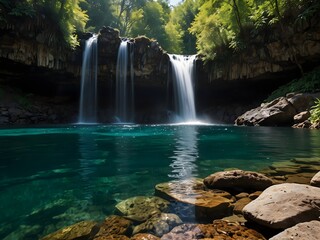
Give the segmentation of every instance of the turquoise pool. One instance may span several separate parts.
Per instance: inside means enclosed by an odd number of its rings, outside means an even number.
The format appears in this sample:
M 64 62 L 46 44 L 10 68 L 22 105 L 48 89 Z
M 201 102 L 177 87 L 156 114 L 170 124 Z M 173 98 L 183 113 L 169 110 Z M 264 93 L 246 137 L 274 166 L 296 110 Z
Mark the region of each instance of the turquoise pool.
M 307 158 L 320 156 L 320 135 L 318 131 L 286 128 L 250 127 L 239 127 L 224 125 L 66 125 L 32 128 L 0 128 L 0 212 L 0 239 L 32 239 L 36 236 L 41 236 L 67 225 L 86 219 L 100 220 L 113 213 L 115 203 L 130 197 L 140 195 L 153 195 L 155 185 L 161 182 L 192 177 L 205 177 L 209 174 L 229 168 L 237 168 L 256 171 L 266 168 L 273 163 L 299 157 Z

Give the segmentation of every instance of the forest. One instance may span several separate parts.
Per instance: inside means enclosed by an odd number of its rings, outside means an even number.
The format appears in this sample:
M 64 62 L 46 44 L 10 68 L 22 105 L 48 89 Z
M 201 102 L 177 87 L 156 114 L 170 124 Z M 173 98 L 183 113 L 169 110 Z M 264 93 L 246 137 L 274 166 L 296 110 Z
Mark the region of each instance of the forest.
M 135 37 L 143 35 L 157 40 L 165 50 L 172 53 L 189 54 L 201 54 L 204 60 L 213 60 L 220 51 L 238 52 L 246 48 L 246 44 L 250 44 L 250 38 L 254 38 L 265 33 L 275 25 L 283 29 L 285 25 L 296 27 L 308 24 L 311 20 L 320 10 L 320 2 L 316 0 L 185 0 L 176 6 L 171 6 L 168 0 L 45 0 L 0 0 L 0 25 L 1 29 L 15 25 L 19 26 L 25 24 L 31 29 L 46 28 L 45 41 L 49 44 L 61 44 L 60 37 L 68 47 L 76 47 L 78 43 L 77 35 L 81 32 L 98 32 L 102 26 L 110 26 L 118 29 L 122 37 Z M 47 25 L 43 26 L 45 21 Z

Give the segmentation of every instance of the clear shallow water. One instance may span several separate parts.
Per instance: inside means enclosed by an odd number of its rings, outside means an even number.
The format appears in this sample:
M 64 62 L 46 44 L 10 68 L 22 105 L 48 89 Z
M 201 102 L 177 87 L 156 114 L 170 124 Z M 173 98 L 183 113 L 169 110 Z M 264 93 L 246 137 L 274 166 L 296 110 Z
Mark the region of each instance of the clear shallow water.
M 229 168 L 237 168 L 257 171 L 267 167 L 274 162 L 283 161 L 297 157 L 318 157 L 320 153 L 320 135 L 318 131 L 286 128 L 244 127 L 225 126 L 169 125 L 146 126 L 138 125 L 71 125 L 43 128 L 0 129 L 0 239 L 33 239 L 67 225 L 86 219 L 100 220 L 111 214 L 116 203 L 130 197 L 140 195 L 153 195 L 154 186 L 161 182 L 192 177 L 205 177 L 211 173 Z

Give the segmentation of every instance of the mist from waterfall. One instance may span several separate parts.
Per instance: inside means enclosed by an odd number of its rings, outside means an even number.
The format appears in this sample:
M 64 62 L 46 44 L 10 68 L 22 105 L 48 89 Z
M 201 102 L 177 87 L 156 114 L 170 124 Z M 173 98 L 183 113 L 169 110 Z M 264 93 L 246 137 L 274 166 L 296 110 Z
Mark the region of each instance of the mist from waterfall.
M 81 73 L 81 90 L 80 95 L 79 118 L 79 123 L 97 123 L 97 77 L 98 61 L 97 57 L 98 53 L 98 44 L 97 46 L 98 39 L 98 35 L 94 35 L 86 41 L 83 56 L 82 68 Z
M 116 100 L 115 117 L 118 122 L 123 123 L 134 122 L 134 78 L 133 57 L 133 53 L 132 49 L 133 45 L 126 40 L 121 42 L 118 52 L 117 64 L 116 71 Z M 128 82 L 128 71 L 130 71 L 130 79 Z
M 178 121 L 188 122 L 192 122 L 197 120 L 196 118 L 196 114 L 194 98 L 193 80 L 195 73 L 195 62 L 196 56 L 194 55 L 190 56 L 176 55 L 169 54 L 172 70 L 172 75 L 174 91 L 175 106 L 176 112 L 178 116 Z

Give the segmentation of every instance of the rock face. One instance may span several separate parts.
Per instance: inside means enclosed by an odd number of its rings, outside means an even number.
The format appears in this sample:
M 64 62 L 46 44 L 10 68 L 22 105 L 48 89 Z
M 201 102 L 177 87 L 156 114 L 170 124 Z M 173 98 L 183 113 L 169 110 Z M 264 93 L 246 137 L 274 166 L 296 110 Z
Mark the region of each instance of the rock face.
M 316 240 L 320 239 L 320 221 L 312 221 L 308 222 L 300 223 L 290 228 L 289 228 L 282 232 L 269 239 L 272 240 L 282 240 L 286 239 L 295 240 L 303 240 L 301 239 L 310 240 Z
M 189 179 L 187 180 L 175 181 L 164 183 L 157 184 L 155 188 L 155 194 L 172 202 L 171 205 L 172 211 L 179 215 L 182 219 L 195 220 L 193 219 L 188 219 L 195 216 L 196 220 L 201 221 L 208 221 L 222 217 L 227 216 L 232 214 L 231 198 L 230 194 L 224 191 L 218 190 L 210 190 L 206 189 L 201 180 L 197 179 Z
M 272 179 L 269 178 L 262 174 L 254 172 L 239 170 L 233 170 L 231 171 L 218 172 L 209 176 L 204 179 L 204 183 L 208 188 L 225 189 L 242 189 L 259 190 L 263 190 L 272 185 L 273 183 Z
M 243 114 L 236 119 L 235 123 L 236 125 L 259 126 L 290 126 L 294 123 L 298 124 L 303 122 L 307 120 L 310 115 L 309 111 L 315 100 L 318 94 L 297 94 L 291 93 L 284 97 L 280 97 L 272 101 L 267 103 L 263 103 L 258 107 L 254 109 L 248 111 Z
M 320 213 L 320 189 L 315 187 L 301 184 L 287 183 L 275 185 L 268 188 L 256 199 L 244 207 L 243 213 L 246 218 L 264 226 L 277 229 L 284 229 L 293 226 L 298 223 L 308 221 L 319 219 Z
M 133 234 L 142 233 L 150 233 L 155 235 L 156 236 L 160 237 L 165 234 L 169 232 L 172 228 L 182 223 L 181 219 L 178 216 L 174 214 L 165 213 L 161 213 L 161 214 L 153 216 L 145 222 L 135 227 L 133 231 Z
M 83 239 L 87 239 L 94 236 L 98 231 L 99 229 L 96 222 L 88 221 L 83 221 L 67 227 L 59 230 L 40 239 L 43 240 L 66 240 Z
M 311 185 L 316 187 L 320 187 L 320 171 L 311 179 L 310 183 Z
M 271 102 L 266 104 L 261 104 L 261 106 L 257 108 L 251 110 L 238 117 L 235 121 L 236 125 L 261 126 L 274 126 L 291 125 L 293 122 L 293 118 L 297 113 L 292 104 L 285 98 L 281 97 L 282 98 L 278 98 Z
M 231 80 L 248 79 L 258 77 L 270 78 L 270 73 L 275 73 L 285 71 L 289 74 L 298 68 L 292 59 L 296 57 L 298 58 L 301 65 L 312 65 L 319 59 L 320 47 L 320 36 L 319 32 L 320 26 L 319 15 L 313 21 L 297 28 L 292 25 L 285 24 L 284 29 L 278 25 L 274 25 L 268 34 L 258 34 L 256 38 L 247 43 L 247 50 L 239 54 L 235 54 L 227 61 L 216 60 L 211 63 L 210 70 L 211 70 L 210 77 L 211 81 L 215 81 L 219 79 Z M 290 43 L 289 45 L 285 40 L 286 38 Z
M 159 197 L 154 197 L 136 196 L 138 197 L 133 197 L 128 199 L 121 202 L 116 205 L 116 209 L 123 215 L 127 218 L 132 220 L 135 221 L 141 222 L 145 221 L 155 215 L 167 210 L 169 203 L 169 202 Z
M 254 240 L 261 239 L 261 240 L 266 238 L 254 230 L 235 224 L 219 220 L 215 220 L 212 224 L 183 224 L 174 228 L 171 232 L 162 236 L 161 240 L 177 240 L 208 239 L 224 239 L 228 240 L 237 239 L 249 239 Z

